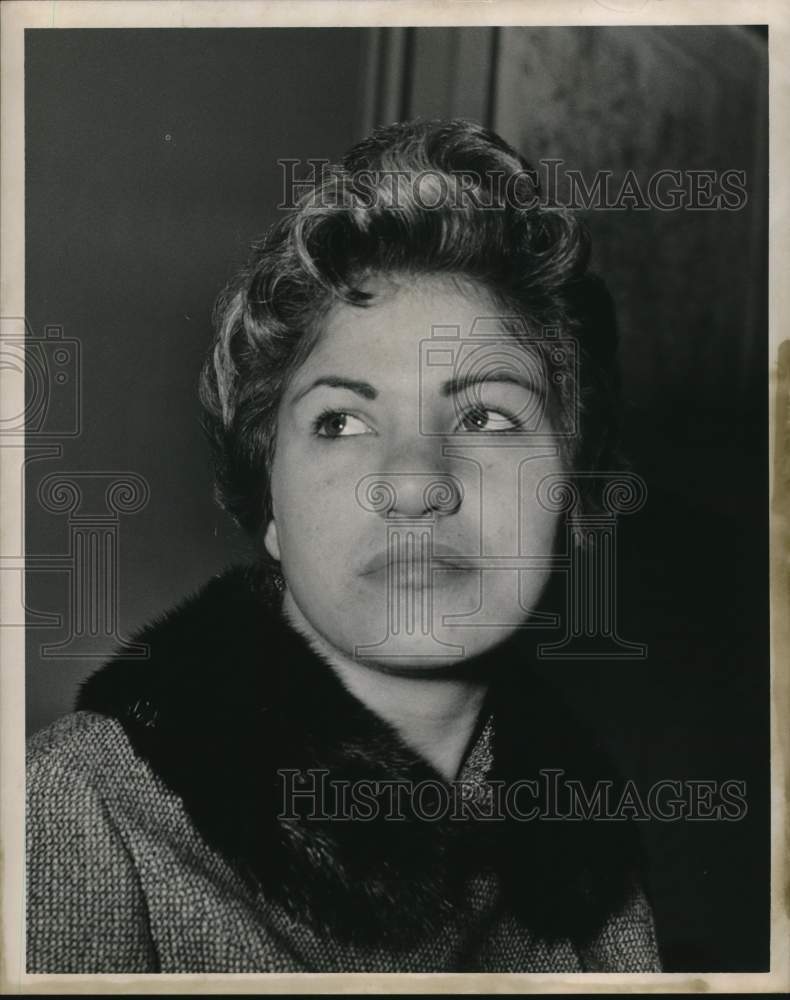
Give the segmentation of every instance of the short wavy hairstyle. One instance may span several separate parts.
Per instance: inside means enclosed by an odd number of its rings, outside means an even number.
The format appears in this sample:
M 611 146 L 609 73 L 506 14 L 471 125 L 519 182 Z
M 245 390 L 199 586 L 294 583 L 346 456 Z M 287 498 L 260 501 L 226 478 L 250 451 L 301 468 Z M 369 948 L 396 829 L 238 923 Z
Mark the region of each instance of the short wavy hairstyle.
M 248 263 L 220 294 L 214 310 L 215 337 L 201 374 L 200 392 L 206 429 L 214 449 L 218 501 L 247 532 L 254 533 L 271 518 L 269 475 L 275 447 L 277 410 L 284 389 L 315 344 L 329 308 L 340 302 L 364 309 L 376 300 L 364 287 L 372 277 L 445 278 L 478 288 L 508 317 L 520 319 L 531 350 L 555 353 L 555 376 L 546 387 L 555 428 L 574 428 L 561 445 L 569 468 L 592 471 L 611 467 L 615 460 L 619 409 L 615 357 L 617 334 L 612 301 L 602 281 L 588 271 L 590 245 L 587 230 L 570 211 L 544 203 L 536 172 L 512 147 L 490 130 L 467 120 L 415 120 L 376 129 L 337 164 L 327 165 L 263 238 L 253 244 Z M 575 340 L 576 362 L 569 356 L 562 377 L 556 378 L 556 342 L 540 337 L 548 329 Z M 597 507 L 593 489 L 586 487 L 584 504 Z

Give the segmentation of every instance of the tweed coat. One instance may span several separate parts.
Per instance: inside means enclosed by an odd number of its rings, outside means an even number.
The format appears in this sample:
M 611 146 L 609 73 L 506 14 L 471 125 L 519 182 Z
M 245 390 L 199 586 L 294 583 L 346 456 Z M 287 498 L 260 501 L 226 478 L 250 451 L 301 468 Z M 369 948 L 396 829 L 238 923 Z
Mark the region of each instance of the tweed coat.
M 228 571 L 135 637 L 150 648 L 145 661 L 119 654 L 84 683 L 74 712 L 30 738 L 28 756 L 28 972 L 502 972 L 661 971 L 651 910 L 639 883 L 639 850 L 629 823 L 532 821 L 491 813 L 491 788 L 508 788 L 546 773 L 590 780 L 611 773 L 605 756 L 558 704 L 555 692 L 539 683 L 507 643 L 490 657 L 491 689 L 475 739 L 457 783 L 448 784 L 381 719 L 362 705 L 282 617 L 279 597 L 259 569 L 243 567 Z M 549 782 L 529 786 L 542 803 Z M 364 798 L 348 800 L 349 788 L 365 790 Z

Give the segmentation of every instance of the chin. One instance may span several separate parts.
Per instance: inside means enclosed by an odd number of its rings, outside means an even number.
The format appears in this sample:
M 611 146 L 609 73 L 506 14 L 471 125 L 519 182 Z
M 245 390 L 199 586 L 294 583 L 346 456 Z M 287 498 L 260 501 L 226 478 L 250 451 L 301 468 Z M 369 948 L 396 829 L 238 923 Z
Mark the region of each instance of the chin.
M 407 640 L 398 644 L 393 640 L 387 643 L 386 647 L 356 647 L 355 660 L 386 675 L 405 677 L 442 677 L 465 676 L 490 673 L 495 666 L 497 653 L 513 635 L 512 629 L 493 636 L 489 630 L 479 637 L 470 636 L 471 629 L 445 629 L 441 638 L 459 652 L 452 654 L 445 652 L 437 640 L 429 656 L 424 651 Z
M 393 675 L 424 676 L 433 673 L 447 674 L 458 670 L 504 643 L 518 627 L 513 625 L 475 625 L 445 624 L 445 617 L 474 613 L 478 606 L 478 593 L 445 594 L 438 600 L 435 592 L 432 610 L 418 590 L 389 607 L 385 596 L 378 594 L 374 597 L 364 593 L 353 596 L 341 606 L 313 603 L 310 616 L 302 613 L 297 600 L 292 607 L 291 620 L 303 633 L 318 643 L 324 653 L 339 655 Z M 523 618 L 523 613 L 511 608 L 509 617 Z
M 512 627 L 494 628 L 451 626 L 442 624 L 442 615 L 435 614 L 432 628 L 389 630 L 386 616 L 380 618 L 378 628 L 369 620 L 353 631 L 346 632 L 341 643 L 357 661 L 377 666 L 388 673 L 402 673 L 407 670 L 412 673 L 444 672 L 482 656 L 502 644 L 514 631 Z

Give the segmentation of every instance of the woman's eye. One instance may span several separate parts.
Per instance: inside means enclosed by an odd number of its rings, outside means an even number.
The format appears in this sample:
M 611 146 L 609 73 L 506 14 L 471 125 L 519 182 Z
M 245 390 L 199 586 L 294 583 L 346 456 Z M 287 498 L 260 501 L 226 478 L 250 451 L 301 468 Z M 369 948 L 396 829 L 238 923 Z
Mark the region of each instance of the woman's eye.
M 519 430 L 518 421 L 501 411 L 482 407 L 478 407 L 467 411 L 463 416 L 460 422 L 460 428 L 465 431 L 478 432 L 497 432 Z
M 319 415 L 314 422 L 313 431 L 316 436 L 329 438 L 346 437 L 372 433 L 367 424 L 359 418 L 341 411 L 328 411 Z

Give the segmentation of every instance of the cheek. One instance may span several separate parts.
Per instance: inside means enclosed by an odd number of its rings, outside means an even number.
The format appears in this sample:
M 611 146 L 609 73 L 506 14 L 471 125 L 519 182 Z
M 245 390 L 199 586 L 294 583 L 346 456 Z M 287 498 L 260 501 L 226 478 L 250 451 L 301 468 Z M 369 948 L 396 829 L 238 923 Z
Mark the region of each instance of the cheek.
M 558 512 L 546 509 L 538 498 L 538 486 L 546 476 L 563 472 L 563 465 L 554 456 L 521 463 L 517 455 L 508 462 L 502 461 L 491 463 L 480 471 L 487 482 L 482 509 L 478 506 L 483 537 L 500 548 L 503 554 L 520 551 L 541 554 L 548 552 L 554 542 L 561 518 Z
M 537 509 L 528 519 L 528 530 L 531 530 L 534 540 L 534 549 L 537 554 L 548 555 L 553 551 L 561 519 L 558 514 L 548 512 L 542 509 Z
M 284 568 L 297 566 L 301 572 L 314 568 L 319 569 L 327 553 L 342 546 L 342 534 L 353 518 L 354 494 L 335 469 L 318 466 L 308 458 L 292 455 L 284 448 L 273 468 L 271 490 L 278 539 Z

